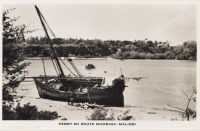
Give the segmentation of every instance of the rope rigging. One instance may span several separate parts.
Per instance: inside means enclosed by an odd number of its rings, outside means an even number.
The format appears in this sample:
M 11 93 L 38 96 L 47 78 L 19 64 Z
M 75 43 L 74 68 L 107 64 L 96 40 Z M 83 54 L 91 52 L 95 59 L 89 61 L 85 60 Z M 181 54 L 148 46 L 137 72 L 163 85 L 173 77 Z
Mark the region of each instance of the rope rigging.
M 42 60 L 44 72 L 46 80 L 47 83 L 47 81 L 46 72 L 44 60 L 42 55 Z
M 49 42 L 51 49 L 52 54 L 53 52 L 53 58 L 51 58 L 54 68 L 56 71 L 57 75 L 65 76 L 63 70 L 59 61 L 60 60 L 69 71 L 71 73 L 75 76 L 76 76 L 67 66 L 62 60 L 58 58 L 58 54 L 56 50 L 54 49 L 53 44 L 49 36 L 50 33 L 55 39 L 56 37 L 54 33 L 48 24 L 46 20 L 36 5 L 35 6 L 36 10 L 39 17 L 41 23 L 45 32 L 46 36 L 48 39 L 48 44 Z M 71 60 L 68 59 L 69 62 L 75 71 L 78 75 L 80 77 L 82 77 L 82 75 L 78 69 Z M 46 77 L 45 67 L 44 70 L 44 71 Z M 54 64 L 54 60 L 55 58 L 55 62 Z M 44 62 L 43 60 L 43 64 L 44 66 Z
M 20 96 L 18 97 L 23 97 L 29 93 L 31 90 L 32 92 L 32 89 L 36 86 L 32 86 L 27 92 Z M 34 85 L 35 83 L 31 84 L 28 85 Z M 26 86 L 24 85 L 19 85 L 22 86 Z
M 56 37 L 54 33 L 48 24 L 46 20 L 43 15 L 37 7 L 36 5 L 35 7 L 36 9 L 39 17 L 40 19 L 40 21 L 43 27 L 43 31 L 44 30 L 46 35 L 44 35 L 48 38 L 48 42 L 50 45 L 52 50 L 50 51 L 53 53 L 54 57 L 53 59 L 51 58 L 54 68 L 58 76 L 60 74 L 64 75 L 64 73 L 58 59 L 58 55 L 57 51 L 53 48 L 53 46 L 51 42 L 51 38 L 50 40 L 49 35 L 50 33 L 55 39 Z M 70 62 L 69 60 L 69 62 L 72 66 L 76 73 L 81 77 L 82 75 L 78 69 L 71 60 Z M 69 71 L 69 72 L 75 76 L 78 76 L 70 70 L 64 62 L 60 59 L 61 61 L 64 65 Z M 42 58 L 43 65 L 44 71 L 45 77 L 46 75 L 46 71 L 44 65 L 44 59 Z M 29 29 L 29 28 L 32 22 L 32 15 L 31 18 L 28 24 L 28 31 Z
M 52 61 L 55 69 L 57 73 L 58 73 L 58 72 L 64 76 L 64 73 L 61 66 L 59 62 L 58 55 L 58 54 L 55 49 L 54 49 L 48 34 L 47 32 L 49 31 L 51 35 L 55 38 L 57 37 L 55 35 L 48 24 L 46 20 L 37 7 L 38 6 L 35 6 L 41 22 L 47 37 L 49 39 L 49 43 L 52 49 L 52 51 L 54 55 L 55 61 L 56 59 L 56 65 L 53 61 L 52 59 Z M 72 61 L 69 61 L 69 62 L 80 77 L 82 76 L 80 72 L 77 68 Z M 69 71 L 70 72 L 75 76 L 76 76 L 66 65 L 60 58 L 61 61 L 64 65 Z M 57 66 L 57 71 L 56 69 Z
M 44 22 L 45 20 L 43 16 L 42 18 L 42 15 L 40 11 L 36 5 L 35 4 L 35 8 L 39 17 L 41 23 L 44 29 L 46 35 L 48 39 L 48 43 L 49 43 L 53 53 L 55 59 L 58 66 L 58 68 L 61 73 L 60 75 L 63 76 L 65 76 L 59 61 L 54 48 L 53 46 L 50 38 L 47 31 L 47 28 Z
M 51 60 L 52 62 L 57 75 L 59 74 L 58 71 L 58 69 L 57 69 L 55 64 L 52 58 Z
M 68 70 L 75 76 L 76 76 L 67 66 L 62 59 L 60 59 L 61 61 Z
M 76 72 L 81 78 L 82 76 L 82 75 L 78 69 L 73 62 L 71 58 L 68 58 L 68 61 L 72 66 Z
M 32 15 L 28 25 L 27 30 L 28 33 L 29 29 L 29 28 L 32 21 Z
M 46 29 L 50 29 L 49 30 L 54 38 L 56 38 L 55 34 L 53 32 L 47 22 L 42 14 L 40 12 L 40 16 L 41 14 L 43 21 L 44 19 L 45 25 L 47 25 Z
M 33 84 L 26 84 L 24 85 L 20 84 L 20 86 L 26 86 L 35 85 L 35 83 L 31 83 Z M 28 81 L 31 82 L 35 82 L 33 81 Z

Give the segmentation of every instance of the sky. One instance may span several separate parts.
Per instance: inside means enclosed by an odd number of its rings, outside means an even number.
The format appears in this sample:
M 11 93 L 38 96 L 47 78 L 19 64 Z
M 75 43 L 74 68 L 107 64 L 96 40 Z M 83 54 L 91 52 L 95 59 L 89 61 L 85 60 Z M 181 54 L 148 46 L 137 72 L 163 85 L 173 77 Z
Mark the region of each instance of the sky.
M 123 4 L 112 3 L 108 4 L 65 4 L 37 5 L 45 18 L 48 24 L 58 38 L 76 38 L 91 39 L 114 40 L 142 40 L 146 39 L 154 41 L 169 41 L 171 45 L 179 45 L 183 44 L 183 42 L 191 40 L 196 40 L 197 25 L 197 10 L 196 5 L 188 4 Z M 26 24 L 28 29 L 40 29 L 33 33 L 28 35 L 27 37 L 34 36 L 45 36 L 45 34 L 40 23 L 39 18 L 33 5 L 20 4 L 22 5 L 4 5 L 2 9 L 16 8 L 16 10 L 11 13 L 10 12 L 10 16 L 21 16 L 17 23 L 18 24 Z

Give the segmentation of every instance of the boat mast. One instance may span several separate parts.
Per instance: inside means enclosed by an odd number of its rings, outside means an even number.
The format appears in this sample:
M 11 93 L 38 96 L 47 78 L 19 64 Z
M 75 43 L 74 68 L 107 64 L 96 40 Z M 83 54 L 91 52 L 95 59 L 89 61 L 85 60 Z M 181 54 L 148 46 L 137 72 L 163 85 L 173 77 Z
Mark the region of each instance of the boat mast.
M 61 76 L 65 76 L 59 61 L 57 56 L 56 53 L 56 52 L 51 42 L 51 40 L 49 36 L 45 25 L 41 16 L 42 15 L 38 7 L 35 5 L 35 8 L 39 17 L 41 23 L 43 27 L 45 32 L 48 39 L 48 41 L 52 50 L 54 57 L 58 66 L 58 68 L 61 74 Z

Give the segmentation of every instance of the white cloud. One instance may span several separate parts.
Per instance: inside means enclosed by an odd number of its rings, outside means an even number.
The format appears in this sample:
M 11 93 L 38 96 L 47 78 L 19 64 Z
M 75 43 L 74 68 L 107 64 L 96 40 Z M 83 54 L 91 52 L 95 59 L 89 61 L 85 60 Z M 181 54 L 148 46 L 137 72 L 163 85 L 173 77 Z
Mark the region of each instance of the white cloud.
M 182 44 L 182 42 L 190 40 L 196 40 L 196 10 L 193 10 L 193 11 L 185 13 L 186 14 L 181 14 L 176 16 L 165 24 L 161 30 L 164 32 L 165 36 L 169 40 L 171 39 L 172 44 Z M 176 43 L 177 42 L 179 43 Z

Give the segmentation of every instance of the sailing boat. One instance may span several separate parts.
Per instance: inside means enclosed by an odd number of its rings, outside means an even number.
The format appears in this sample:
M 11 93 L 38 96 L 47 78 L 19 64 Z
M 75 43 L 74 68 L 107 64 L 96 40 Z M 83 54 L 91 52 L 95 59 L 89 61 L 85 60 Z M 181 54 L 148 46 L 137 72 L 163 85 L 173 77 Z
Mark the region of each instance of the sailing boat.
M 58 57 L 52 43 L 48 33 L 47 31 L 47 27 L 49 27 L 44 17 L 37 6 L 35 6 L 35 8 L 39 17 L 41 23 L 43 27 L 52 51 L 54 59 L 52 60 L 53 64 L 56 68 L 59 73 L 58 76 L 47 76 L 46 74 L 45 65 L 44 68 L 45 76 L 32 77 L 34 80 L 40 97 L 50 99 L 67 101 L 80 102 L 97 103 L 95 104 L 114 106 L 124 106 L 124 99 L 123 92 L 125 88 L 125 82 L 124 77 L 122 77 L 116 78 L 110 86 L 102 86 L 103 81 L 104 83 L 104 78 L 102 77 L 95 77 L 83 76 L 78 70 L 71 59 L 69 58 L 68 60 L 76 72 L 77 72 L 78 76 L 65 76 Z

